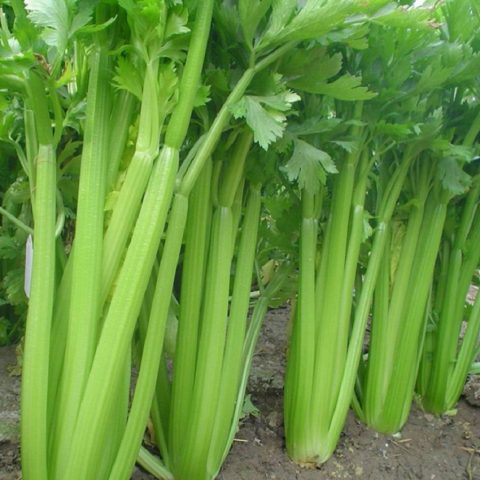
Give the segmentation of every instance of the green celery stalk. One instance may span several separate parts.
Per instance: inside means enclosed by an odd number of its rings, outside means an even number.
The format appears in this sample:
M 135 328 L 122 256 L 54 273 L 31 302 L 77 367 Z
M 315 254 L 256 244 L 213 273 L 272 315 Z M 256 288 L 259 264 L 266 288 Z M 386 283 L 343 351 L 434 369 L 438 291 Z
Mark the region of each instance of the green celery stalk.
M 415 296 L 410 300 L 405 315 L 405 325 L 409 326 L 404 329 L 402 339 L 397 339 L 396 352 L 397 358 L 402 360 L 395 363 L 392 372 L 388 393 L 383 406 L 384 413 L 380 421 L 382 430 L 391 433 L 399 431 L 407 419 L 413 397 L 413 392 L 419 364 L 420 351 L 424 329 L 425 313 L 435 262 L 439 247 L 447 209 L 447 199 L 431 196 L 426 211 L 427 222 L 422 228 L 420 245 L 415 258 L 416 267 L 412 270 L 412 278 L 417 279 Z
M 331 418 L 335 407 L 348 345 L 348 337 L 350 326 L 350 316 L 341 313 L 345 287 L 350 289 L 350 298 L 354 283 L 348 286 L 345 269 L 355 267 L 358 259 L 353 257 L 351 267 L 346 263 L 347 245 L 353 253 L 360 248 L 349 243 L 352 215 L 352 205 L 356 176 L 365 187 L 365 182 L 359 174 L 362 149 L 361 146 L 350 153 L 339 168 L 340 172 L 336 178 L 332 198 L 332 206 L 327 226 L 325 243 L 328 249 L 324 251 L 316 281 L 315 332 L 315 357 L 313 377 L 312 404 L 312 420 L 316 438 L 321 438 L 327 435 Z M 354 118 L 361 118 L 363 107 L 362 102 L 356 102 L 354 109 Z M 354 137 L 360 136 L 362 127 L 356 126 L 351 130 Z M 361 242 L 361 236 L 357 235 L 353 238 L 357 244 Z M 354 278 L 350 275 L 349 281 L 353 282 Z M 361 172 L 365 175 L 369 172 Z
M 234 414 L 239 385 L 243 368 L 242 358 L 245 339 L 253 271 L 257 242 L 257 236 L 261 203 L 260 186 L 250 186 L 241 231 L 239 250 L 236 262 L 236 269 L 230 311 L 227 328 L 227 334 L 222 369 L 221 385 L 207 468 L 208 478 L 213 478 L 220 468 L 223 461 L 223 453 L 228 446 L 229 433 L 232 423 L 235 419 Z
M 194 450 L 189 450 L 189 457 L 197 458 L 183 460 L 181 453 L 176 451 L 177 463 L 174 468 L 184 478 L 194 477 L 209 478 L 218 468 L 215 458 L 213 466 L 208 464 L 208 455 L 223 454 L 225 437 L 228 432 L 229 422 L 228 411 L 234 399 L 237 387 L 234 374 L 231 370 L 241 351 L 243 343 L 240 329 L 232 346 L 233 339 L 226 334 L 226 322 L 228 307 L 230 267 L 236 233 L 234 226 L 234 204 L 239 192 L 243 190 L 243 172 L 246 159 L 252 140 L 252 134 L 246 131 L 237 142 L 231 159 L 225 166 L 226 170 L 220 174 L 218 168 L 218 193 L 214 197 L 218 203 L 213 218 L 209 260 L 205 288 L 204 309 L 201 322 L 196 368 L 191 401 L 187 427 L 187 448 L 193 446 Z M 241 329 L 242 311 L 248 307 L 250 284 L 248 279 L 247 293 L 239 300 L 240 293 L 234 289 L 235 300 L 231 307 L 231 316 L 229 324 Z M 214 421 L 224 409 L 228 419 L 220 418 L 220 422 L 228 422 L 224 432 L 217 432 L 217 440 L 221 445 L 215 444 Z M 250 263 L 250 280 L 252 274 L 253 262 L 245 258 L 246 264 L 241 266 L 247 268 Z M 214 373 L 213 391 L 210 383 L 205 383 L 205 374 L 211 380 Z M 220 387 L 225 374 L 229 379 L 223 386 L 224 390 L 220 394 Z M 220 239 L 230 238 L 230 245 Z M 246 305 L 237 305 L 238 301 L 246 301 Z M 245 278 L 244 272 L 238 274 L 241 278 Z M 246 321 L 246 313 L 242 321 Z M 245 294 L 245 287 L 241 291 Z M 223 398 L 225 403 L 220 403 Z
M 465 337 L 468 341 L 457 352 L 461 325 L 464 314 L 464 302 L 470 286 L 471 279 L 477 267 L 480 256 L 480 214 L 478 210 L 478 200 L 480 196 L 480 185 L 478 180 L 467 196 L 466 202 L 463 208 L 460 225 L 455 234 L 455 238 L 448 261 L 448 274 L 445 290 L 439 310 L 438 328 L 435 332 L 435 341 L 430 369 L 429 382 L 427 387 L 423 394 L 423 403 L 426 409 L 435 413 L 442 413 L 452 408 L 461 393 L 460 384 L 463 384 L 468 373 L 468 368 L 473 359 L 474 345 L 467 330 Z M 468 324 L 468 329 L 472 328 L 473 333 L 476 329 L 476 318 L 471 311 L 473 322 Z M 460 361 L 460 355 L 462 360 L 457 364 L 457 354 Z M 467 351 L 472 356 L 469 360 Z
M 119 275 L 115 292 L 106 316 L 77 421 L 77 427 L 71 440 L 71 456 L 68 462 L 67 475 L 69 479 L 87 480 L 96 478 L 95 473 L 102 451 L 101 446 L 107 434 L 108 416 L 115 401 L 115 389 L 116 379 L 121 373 L 118 364 L 118 359 L 124 358 L 128 350 L 135 324 L 149 279 L 149 274 L 156 255 L 170 204 L 178 163 L 178 151 L 164 147 L 152 174 L 124 263 Z
M 112 480 L 128 479 L 134 466 L 136 457 L 142 441 L 144 430 L 154 395 L 156 381 L 162 353 L 162 346 L 170 303 L 170 298 L 176 271 L 177 262 L 181 247 L 188 208 L 188 200 L 184 197 L 176 195 L 170 216 L 166 239 L 160 264 L 146 335 L 139 374 L 125 432 L 109 477 Z
M 187 428 L 189 416 L 185 413 L 190 411 L 190 405 L 194 382 L 201 311 L 203 295 L 207 254 L 209 245 L 208 233 L 210 224 L 211 210 L 211 187 L 212 163 L 208 160 L 190 195 L 191 200 L 185 236 L 185 250 L 182 268 L 182 276 L 180 304 L 180 314 L 174 362 L 175 367 L 172 385 L 172 397 L 170 411 L 169 448 L 173 463 L 177 462 L 176 455 L 182 452 L 183 446 L 183 437 Z
M 434 312 L 440 311 L 445 297 L 445 292 L 448 285 L 449 277 L 449 273 L 448 269 L 451 247 L 449 240 L 444 240 L 439 252 L 438 259 L 440 265 L 439 269 L 435 272 L 434 291 L 433 300 L 429 310 L 430 317 L 425 335 L 425 339 L 417 382 L 416 389 L 421 397 L 425 397 L 428 387 L 432 366 L 432 360 L 435 347 L 436 326 L 433 319 Z
M 36 73 L 31 72 L 27 81 L 29 99 L 36 118 L 36 130 L 39 145 L 35 161 L 35 201 L 33 205 L 34 219 L 34 250 L 30 299 L 26 327 L 23 366 L 21 401 L 22 414 L 21 418 L 22 468 L 23 477 L 27 480 L 48 480 L 47 445 L 48 432 L 47 417 L 49 346 L 55 284 L 55 229 L 56 189 L 56 169 L 55 152 L 44 86 Z
M 104 237 L 104 245 L 110 245 L 103 253 L 101 296 L 101 305 L 103 305 L 111 291 L 114 279 L 124 255 L 124 251 L 131 233 L 157 153 L 160 133 L 160 122 L 156 99 L 157 95 L 157 64 L 154 62 L 147 66 L 144 84 L 142 106 L 136 150 L 129 167 Z M 53 406 L 59 378 L 63 364 L 67 326 L 65 320 L 68 316 L 69 303 L 73 270 L 72 266 L 75 247 L 73 246 L 71 255 L 60 286 L 60 292 L 57 296 L 52 334 L 52 358 L 50 386 L 51 403 Z M 124 96 L 114 107 L 112 115 L 119 115 L 118 109 L 123 108 L 122 120 L 116 124 L 110 141 L 111 161 L 108 165 L 109 170 L 107 180 L 110 183 L 119 163 L 128 129 L 129 112 L 133 105 L 131 96 Z
M 112 124 L 112 133 L 110 137 L 110 146 L 111 158 L 107 168 L 107 187 L 111 189 L 115 181 L 118 174 L 119 168 L 126 144 L 128 139 L 129 129 L 133 116 L 135 104 L 135 98 L 129 92 L 121 91 L 115 99 L 110 120 Z M 156 119 L 150 119 L 154 128 Z
M 316 352 L 315 345 L 316 324 L 315 319 L 316 310 L 315 299 L 315 264 L 317 237 L 317 221 L 314 204 L 314 196 L 305 191 L 302 194 L 302 219 L 300 253 L 299 289 L 297 305 L 288 359 L 285 386 L 285 430 L 289 455 L 299 463 L 306 465 L 314 461 L 317 452 L 312 452 L 312 420 L 311 415 L 313 388 L 313 378 Z
M 321 278 L 317 278 L 317 290 L 322 288 L 321 301 L 317 302 L 316 313 L 317 317 L 315 335 L 317 356 L 315 360 L 314 378 L 315 386 L 312 399 L 312 404 L 316 405 L 318 414 L 315 418 L 315 429 L 324 434 L 328 431 L 328 426 L 335 403 L 333 399 L 337 396 L 338 380 L 341 376 L 347 345 L 348 333 L 340 322 L 340 316 L 342 288 L 344 281 L 344 272 L 355 174 L 358 153 L 349 155 L 344 165 L 339 166 L 340 172 L 337 177 L 332 197 L 332 209 L 328 223 L 326 235 L 328 239 L 328 252 L 322 256 L 322 261 L 326 262 L 326 267 Z
M 324 447 L 323 459 L 329 458 L 333 453 L 344 425 L 353 394 L 357 377 L 357 372 L 361 357 L 363 345 L 363 340 L 372 302 L 376 282 L 383 260 L 383 256 L 388 235 L 389 225 L 396 205 L 411 164 L 415 156 L 410 149 L 404 153 L 399 165 L 391 176 L 385 189 L 378 217 L 378 223 L 375 231 L 372 248 L 358 299 L 356 304 L 345 365 L 345 371 L 339 391 L 336 408 L 332 417 L 328 437 Z
M 124 432 L 127 420 L 130 402 L 130 388 L 132 371 L 131 366 L 131 351 L 129 351 L 125 358 L 124 362 L 123 371 L 118 380 L 119 384 L 115 386 L 116 398 L 116 406 L 115 415 L 109 416 L 108 436 L 109 440 L 106 444 L 103 450 L 100 464 L 97 473 L 97 478 L 108 478 L 111 469 L 117 455 Z
M 156 457 L 143 447 L 141 447 L 139 453 L 137 461 L 142 467 L 153 475 L 157 478 L 164 480 L 174 480 L 173 475 L 167 470 L 163 466 Z
M 157 157 L 160 134 L 160 114 L 157 103 L 158 91 L 157 79 L 158 71 L 158 61 L 147 63 L 145 76 L 139 124 L 139 133 L 134 154 L 127 170 L 126 176 L 114 208 L 104 239 L 104 243 L 109 246 L 104 256 L 102 271 L 102 304 L 111 292 L 112 285 L 121 263 L 127 243 L 139 211 L 143 195 L 152 171 L 154 161 Z
M 327 435 L 316 440 L 315 450 L 317 454 L 316 460 L 318 463 L 326 461 L 333 453 L 336 446 L 346 418 L 353 394 L 357 377 L 358 366 L 360 362 L 363 344 L 363 340 L 376 282 L 380 269 L 392 215 L 410 166 L 414 157 L 411 151 L 406 151 L 399 165 L 389 179 L 381 205 L 368 264 L 355 307 L 343 374 L 341 380 L 336 401 L 336 406 L 332 414 Z M 358 214 L 353 216 L 358 227 L 352 228 L 352 232 L 357 231 L 356 235 L 360 236 L 359 222 L 360 224 L 359 208 L 358 204 L 352 209 Z M 362 189 L 366 187 L 366 182 L 363 188 L 358 190 L 354 197 L 355 201 L 362 201 L 363 196 Z M 363 174 L 368 174 L 368 168 Z M 357 241 L 362 241 L 359 237 Z
M 106 52 L 96 49 L 92 54 L 91 70 L 87 102 L 88 107 L 81 167 L 75 236 L 75 255 L 73 259 L 68 329 L 67 334 L 63 369 L 58 400 L 58 410 L 53 432 L 54 442 L 52 467 L 54 474 L 63 479 L 79 407 L 88 377 L 99 333 L 101 277 L 102 271 L 104 205 L 106 183 L 108 144 L 109 137 L 108 132 L 110 112 L 110 64 Z
M 369 425 L 376 425 L 376 416 L 381 414 L 394 363 L 398 360 L 394 353 L 396 345 L 403 329 L 405 312 L 411 292 L 412 281 L 416 280 L 412 275 L 417 246 L 420 241 L 420 234 L 424 217 L 425 204 L 429 190 L 429 179 L 426 175 L 427 171 L 423 168 L 423 178 L 419 179 L 420 185 L 415 196 L 399 258 L 399 263 L 395 273 L 395 278 L 392 288 L 390 284 L 390 264 L 388 264 L 388 273 L 383 276 L 383 280 L 387 285 L 378 286 L 380 306 L 374 313 L 383 316 L 374 317 L 372 323 L 371 346 L 369 353 L 365 391 L 365 410 L 366 420 Z M 390 249 L 387 244 L 386 249 Z
M 169 462 L 167 444 L 168 424 L 168 420 L 171 392 L 171 388 L 165 359 L 165 355 L 162 355 L 156 384 L 155 397 L 152 403 L 151 414 L 151 418 L 154 430 L 155 440 L 162 455 L 163 461 L 168 468 Z M 138 353 L 137 354 L 139 366 L 147 333 L 148 325 L 158 272 L 158 266 L 156 261 L 153 268 L 150 279 L 142 305 L 138 325 L 138 332 L 139 340 L 137 344 Z
M 178 462 L 173 465 L 173 471 L 177 479 L 206 478 L 206 466 L 216 410 L 221 378 L 221 369 L 225 343 L 226 325 L 225 319 L 227 318 L 230 280 L 230 267 L 233 253 L 232 248 L 232 214 L 230 206 L 218 206 L 213 214 L 209 255 L 206 275 L 205 290 L 195 376 L 190 407 L 190 422 L 184 438 L 184 455 L 174 455 Z

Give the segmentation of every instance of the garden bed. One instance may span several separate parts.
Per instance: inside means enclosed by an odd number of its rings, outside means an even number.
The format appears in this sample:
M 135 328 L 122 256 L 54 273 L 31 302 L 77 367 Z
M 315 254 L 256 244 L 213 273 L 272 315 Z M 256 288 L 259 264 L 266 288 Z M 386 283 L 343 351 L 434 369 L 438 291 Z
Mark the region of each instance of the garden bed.
M 408 423 L 400 435 L 394 437 L 381 435 L 369 430 L 350 414 L 338 448 L 334 456 L 321 470 L 303 470 L 291 462 L 286 455 L 283 442 L 282 397 L 287 315 L 287 310 L 279 309 L 269 313 L 258 346 L 254 361 L 249 387 L 253 404 L 261 411 L 256 417 L 251 415 L 243 421 L 230 455 L 220 476 L 220 480 L 248 480 L 275 479 L 280 480 L 363 479 L 375 480 L 394 479 L 420 479 L 429 480 L 480 479 L 480 383 L 478 378 L 470 380 L 455 415 L 437 418 L 414 407 Z M 15 348 L 10 347 L 0 349 L 0 480 L 15 480 L 20 478 L 18 443 L 18 420 L 19 378 L 9 375 L 7 368 L 15 363 Z M 133 477 L 138 480 L 152 478 L 138 470 Z

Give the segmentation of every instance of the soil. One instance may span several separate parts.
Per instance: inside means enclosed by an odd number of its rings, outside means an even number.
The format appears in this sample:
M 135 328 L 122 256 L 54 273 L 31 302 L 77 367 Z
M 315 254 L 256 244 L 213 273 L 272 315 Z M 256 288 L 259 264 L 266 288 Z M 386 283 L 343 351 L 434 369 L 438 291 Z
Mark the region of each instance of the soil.
M 434 480 L 452 480 L 457 479 L 480 480 L 480 379 L 475 377 L 470 378 L 455 415 L 438 417 L 422 412 L 418 407 L 414 406 L 407 424 L 400 435 L 386 436 L 371 431 L 350 414 L 335 455 L 320 469 L 306 470 L 299 467 L 289 460 L 284 448 L 282 412 L 282 395 L 285 361 L 287 310 L 278 308 L 268 314 L 258 346 L 253 365 L 248 389 L 253 403 L 259 410 L 259 414 L 244 419 L 237 434 L 232 450 L 218 480 L 259 480 L 263 479 L 290 480 L 334 480 L 338 479 L 399 480 L 417 479 Z M 18 441 L 18 410 L 19 378 L 9 375 L 7 367 L 15 363 L 15 350 L 11 347 L 0 349 L 0 480 L 16 480 L 21 478 L 19 464 Z M 145 480 L 154 478 L 137 469 L 132 478 L 136 480 Z

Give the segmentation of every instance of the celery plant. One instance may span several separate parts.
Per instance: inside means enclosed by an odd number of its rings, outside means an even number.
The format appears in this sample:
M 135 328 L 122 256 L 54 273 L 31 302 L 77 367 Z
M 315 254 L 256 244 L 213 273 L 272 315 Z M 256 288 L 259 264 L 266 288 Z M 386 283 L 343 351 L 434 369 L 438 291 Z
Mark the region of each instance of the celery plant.
M 367 265 L 361 286 L 355 285 L 364 226 L 364 206 L 368 174 L 370 169 L 365 152 L 359 151 L 349 155 L 343 164 L 334 184 L 334 198 L 344 198 L 343 208 L 332 206 L 322 247 L 318 249 L 314 205 L 306 192 L 302 193 L 304 205 L 301 236 L 301 251 L 299 299 L 295 315 L 287 368 L 285 408 L 287 447 L 292 458 L 301 464 L 319 464 L 325 462 L 334 452 L 352 397 L 364 335 L 376 280 L 381 264 L 386 241 L 388 226 L 413 156 L 407 152 L 395 173 L 391 177 L 379 216 Z M 333 287 L 327 274 L 337 261 L 335 275 L 340 277 L 336 290 L 327 296 L 326 292 Z M 320 262 L 316 263 L 317 248 L 320 252 Z M 355 287 L 355 304 L 351 293 Z M 327 307 L 337 311 L 328 313 Z M 343 227 L 332 228 L 337 223 Z M 358 183 L 353 184 L 354 175 Z
M 412 163 L 422 149 L 421 142 L 412 141 L 405 147 L 395 136 L 395 129 L 385 128 L 387 120 L 381 117 L 386 105 L 396 103 L 404 95 L 400 85 L 406 78 L 393 79 L 389 89 L 383 90 L 382 79 L 378 77 L 379 56 L 365 54 L 358 60 L 363 74 L 378 91 L 378 99 L 365 87 L 360 87 L 360 78 L 356 77 L 355 88 L 351 76 L 345 73 L 345 81 L 326 82 L 326 77 L 338 74 L 342 68 L 342 56 L 340 52 L 328 56 L 322 48 L 304 53 L 305 58 L 293 58 L 284 68 L 293 78 L 291 85 L 310 93 L 326 95 L 323 99 L 307 98 L 330 117 L 321 123 L 314 117 L 292 130 L 298 138 L 300 134 L 326 149 L 329 142 L 342 146 L 347 153 L 331 150 L 338 172 L 326 186 L 332 189 L 330 205 L 324 214 L 316 209 L 319 186 L 312 179 L 316 176 L 325 183 L 325 174 L 320 169 L 297 165 L 297 150 L 317 160 L 328 173 L 336 173 L 327 163 L 328 154 L 304 145 L 304 140 L 295 140 L 294 154 L 285 167 L 290 178 L 297 178 L 300 185 L 303 207 L 301 234 L 298 304 L 293 321 L 293 329 L 287 367 L 285 390 L 285 411 L 287 448 L 292 458 L 300 464 L 315 465 L 325 462 L 333 453 L 345 420 L 355 387 L 357 369 L 361 359 L 362 345 L 375 287 L 382 265 L 390 223 Z M 368 179 L 380 165 L 389 165 L 389 170 L 376 214 L 374 231 L 366 259 L 362 255 L 362 244 L 369 235 L 365 227 L 367 203 L 375 192 Z M 389 36 L 398 27 L 394 23 L 393 27 L 376 27 L 372 36 L 381 48 L 385 48 L 385 42 L 374 35 Z M 342 102 L 330 102 L 327 96 L 340 100 L 364 100 L 363 110 L 360 102 L 353 109 Z M 344 114 L 353 125 L 346 139 L 339 136 L 346 131 L 341 120 Z M 420 27 L 418 19 L 405 12 L 405 22 L 411 21 L 412 30 Z M 343 68 L 357 63 L 352 53 Z M 309 75 L 300 75 L 299 69 L 308 65 Z M 319 220 L 326 215 L 326 227 L 318 228 Z
M 469 186 L 470 178 L 462 169 L 462 164 L 470 159 L 470 147 L 451 125 L 448 112 L 453 108 L 463 108 L 458 103 L 463 101 L 460 97 L 450 95 L 454 91 L 462 91 L 471 80 L 468 70 L 446 77 L 438 76 L 433 80 L 424 73 L 417 79 L 412 78 L 412 84 L 416 84 L 411 92 L 418 106 L 408 114 L 414 119 L 420 114 L 425 122 L 422 152 L 410 171 L 408 185 L 402 195 L 406 202 L 390 232 L 390 247 L 386 251 L 381 273 L 376 286 L 375 303 L 372 313 L 372 331 L 366 364 L 361 369 L 356 411 L 371 426 L 379 431 L 391 433 L 399 431 L 407 420 L 424 344 L 435 263 L 438 254 L 449 203 Z M 447 40 L 440 40 L 436 33 L 424 48 L 436 51 L 436 57 L 430 68 L 453 72 L 454 67 L 448 53 L 452 47 Z M 449 292 L 444 288 L 439 301 L 455 302 L 453 290 Z M 464 67 L 470 63 L 470 51 L 459 49 L 458 53 L 464 60 Z M 428 380 L 428 366 L 424 363 L 419 381 L 424 385 Z M 430 333 L 426 338 L 426 348 L 430 351 L 432 338 Z M 432 101 L 444 100 L 432 110 Z M 415 294 L 412 298 L 412 288 Z
M 466 310 L 464 306 L 468 291 L 479 262 L 478 236 L 480 229 L 478 207 L 479 193 L 478 174 L 476 169 L 469 166 L 466 171 L 475 173 L 469 192 L 459 201 L 451 205 L 449 210 L 438 261 L 438 274 L 433 286 L 433 295 L 432 306 L 427 329 L 424 351 L 417 384 L 417 390 L 424 408 L 438 414 L 443 413 L 454 407 L 460 396 L 467 375 L 475 358 L 480 326 L 479 305 L 480 300 L 476 300 L 473 308 Z M 464 64 L 468 65 L 478 53 L 478 8 L 473 1 L 447 2 L 438 14 L 445 23 L 444 33 L 446 40 L 467 46 L 465 52 Z M 480 128 L 480 114 L 478 108 L 478 98 L 470 93 L 476 92 L 475 78 L 465 75 L 450 108 L 459 112 L 466 122 L 451 121 L 454 140 L 462 144 L 466 151 L 466 160 L 470 161 L 478 149 L 478 136 Z M 467 327 L 463 339 L 460 339 L 462 320 L 467 320 Z
M 392 224 L 390 236 L 392 242 L 387 244 L 381 272 L 377 281 L 372 322 L 372 329 L 366 374 L 363 389 L 363 414 L 367 423 L 379 431 L 394 432 L 399 430 L 405 421 L 408 414 L 417 370 L 425 323 L 425 312 L 441 233 L 445 219 L 448 195 L 434 190 L 429 196 L 431 177 L 424 163 L 415 179 L 415 193 L 412 203 L 412 209 L 403 238 L 401 232 L 395 231 L 396 225 Z M 411 288 L 415 290 L 415 297 L 411 298 Z

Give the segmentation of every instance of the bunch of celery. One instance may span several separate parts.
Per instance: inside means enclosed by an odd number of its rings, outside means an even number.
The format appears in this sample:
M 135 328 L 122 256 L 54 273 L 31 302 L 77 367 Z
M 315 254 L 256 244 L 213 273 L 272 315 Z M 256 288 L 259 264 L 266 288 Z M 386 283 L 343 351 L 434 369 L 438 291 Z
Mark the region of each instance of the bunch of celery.
M 475 143 L 480 130 L 480 108 L 478 104 L 478 82 L 474 72 L 472 76 L 467 74 L 448 103 L 449 109 L 451 134 L 455 142 L 463 146 L 466 156 L 465 160 L 473 165 L 467 165 L 466 171 L 471 177 L 471 183 L 466 175 L 464 181 L 469 188 L 467 193 L 450 205 L 437 263 L 437 272 L 433 288 L 424 347 L 417 384 L 417 390 L 424 409 L 439 414 L 454 408 L 462 392 L 465 380 L 478 354 L 478 342 L 480 327 L 480 300 L 477 295 L 473 308 L 465 304 L 480 260 L 479 239 L 480 229 L 478 209 L 479 205 L 478 160 L 478 143 Z M 464 52 L 464 67 L 473 64 L 478 53 L 478 28 L 480 19 L 477 3 L 466 1 L 447 2 L 438 13 L 444 24 L 443 34 L 448 41 L 461 45 Z M 466 329 L 462 331 L 462 320 L 467 320 Z
M 402 109 L 418 124 L 423 123 L 422 148 L 411 168 L 391 227 L 379 277 L 375 289 L 371 335 L 368 354 L 360 373 L 356 410 L 368 425 L 382 432 L 395 433 L 402 428 L 408 417 L 423 351 L 426 360 L 432 347 L 442 349 L 441 340 L 433 340 L 438 327 L 428 324 L 436 262 L 447 217 L 448 209 L 454 199 L 470 188 L 472 178 L 462 169 L 473 157 L 472 143 L 478 133 L 478 119 L 466 129 L 451 118 L 451 112 L 458 108 L 468 112 L 473 109 L 468 98 L 468 91 L 475 77 L 472 69 L 475 57 L 467 44 L 451 43 L 454 38 L 442 38 L 444 34 L 440 31 L 433 34 L 428 43 L 413 45 L 410 55 L 413 61 L 418 62 L 420 75 L 411 79 L 410 90 L 412 104 Z M 464 292 L 437 288 L 434 294 L 436 305 L 455 303 L 463 305 L 467 286 L 462 286 Z M 458 239 L 463 242 L 470 224 L 473 212 L 471 208 L 465 215 Z M 448 335 L 451 344 L 456 345 L 459 330 L 448 330 L 443 326 L 438 329 L 438 337 Z M 433 381 L 434 375 L 430 376 L 428 363 L 423 361 L 421 383 Z M 455 388 L 457 399 L 467 371 L 462 365 Z M 470 262 L 468 277 L 462 280 L 465 285 L 469 284 L 477 257 L 474 252 Z M 446 367 L 435 358 L 432 365 L 436 375 Z M 430 54 L 423 57 L 415 54 L 419 49 Z M 452 270 L 450 280 L 457 285 L 458 280 Z M 465 347 L 471 363 L 472 347 Z M 468 195 L 475 197 L 476 186 Z M 451 395 L 444 387 L 442 395 Z M 444 361 L 452 354 L 445 354 Z M 471 333 L 475 334 L 475 325 Z

